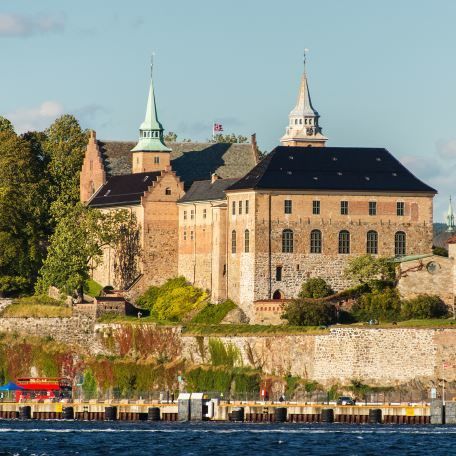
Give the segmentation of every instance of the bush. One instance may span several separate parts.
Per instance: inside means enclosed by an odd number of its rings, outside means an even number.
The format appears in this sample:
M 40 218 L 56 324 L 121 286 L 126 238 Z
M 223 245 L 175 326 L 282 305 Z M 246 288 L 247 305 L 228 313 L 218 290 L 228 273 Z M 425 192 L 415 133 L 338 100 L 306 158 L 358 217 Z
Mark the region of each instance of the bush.
M 390 282 L 395 280 L 395 268 L 394 263 L 387 258 L 377 257 L 368 254 L 365 255 L 354 257 L 350 259 L 344 272 L 345 277 L 359 283 L 368 283 L 385 281 Z
M 334 323 L 336 320 L 336 311 L 335 306 L 329 303 L 323 303 L 300 299 L 296 299 L 286 305 L 282 318 L 287 320 L 289 325 L 302 326 L 311 326 L 328 325 Z
M 381 292 L 369 293 L 362 295 L 352 307 L 352 314 L 360 321 L 367 321 L 373 319 L 385 321 L 396 321 L 401 319 L 401 304 L 399 296 L 397 292 L 394 288 L 388 288 Z
M 442 256 L 445 257 L 449 257 L 448 250 L 442 247 L 433 247 L 432 251 L 434 255 Z
M 324 279 L 318 277 L 316 278 L 311 278 L 303 284 L 299 296 L 301 298 L 323 298 L 328 296 L 334 293 L 330 286 L 326 282 Z
M 429 295 L 420 295 L 415 298 L 403 301 L 401 312 L 403 319 L 407 320 L 412 319 L 444 318 L 448 316 L 448 308 L 444 302 L 437 296 Z
M 208 303 L 191 321 L 191 323 L 202 324 L 219 324 L 225 317 L 229 312 L 237 307 L 235 303 L 231 300 L 227 300 L 219 304 L 214 304 Z
M 233 368 L 236 364 L 241 364 L 242 360 L 240 352 L 238 348 L 233 344 L 229 343 L 225 346 L 223 342 L 219 339 L 209 339 L 209 349 L 211 360 L 213 366 L 224 366 Z
M 206 292 L 189 284 L 184 277 L 176 277 L 178 278 L 169 279 L 166 283 L 159 287 L 151 287 L 137 300 L 137 304 L 144 308 L 150 309 L 151 315 L 159 320 L 179 321 L 187 314 L 202 304 L 208 297 Z

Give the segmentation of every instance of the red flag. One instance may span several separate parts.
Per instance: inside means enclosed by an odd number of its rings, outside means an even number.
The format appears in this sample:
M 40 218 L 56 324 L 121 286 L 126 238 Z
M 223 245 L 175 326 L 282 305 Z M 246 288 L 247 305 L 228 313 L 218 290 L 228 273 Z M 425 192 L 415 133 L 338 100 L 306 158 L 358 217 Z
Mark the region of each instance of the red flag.
M 214 127 L 213 128 L 215 132 L 221 132 L 223 131 L 223 127 L 222 124 L 218 123 L 214 123 Z

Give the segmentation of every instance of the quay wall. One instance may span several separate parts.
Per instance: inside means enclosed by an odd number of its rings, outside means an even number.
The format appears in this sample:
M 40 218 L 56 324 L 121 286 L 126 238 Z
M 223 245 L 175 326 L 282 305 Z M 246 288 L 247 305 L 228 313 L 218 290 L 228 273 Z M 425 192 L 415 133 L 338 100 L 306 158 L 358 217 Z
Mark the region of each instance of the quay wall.
M 294 375 L 326 385 L 337 383 L 347 384 L 356 379 L 372 385 L 391 386 L 412 382 L 422 383 L 428 386 L 438 384 L 439 379 L 443 378 L 443 364 L 447 365 L 444 375 L 447 381 L 456 381 L 456 329 L 430 328 L 384 328 L 336 327 L 320 334 L 218 337 L 227 347 L 230 343 L 238 348 L 244 366 L 251 366 L 273 375 Z M 57 341 L 81 347 L 91 354 L 112 353 L 113 346 L 105 342 L 127 324 L 96 323 L 92 318 L 81 315 L 68 318 L 0 318 L 0 332 L 16 333 L 25 336 L 51 337 Z M 158 327 L 157 336 L 161 343 L 176 344 L 174 355 L 195 364 L 210 363 L 209 337 L 185 334 L 178 328 Z M 155 324 L 140 324 L 140 328 L 148 328 L 154 338 Z M 162 331 L 171 331 L 174 337 L 166 338 Z

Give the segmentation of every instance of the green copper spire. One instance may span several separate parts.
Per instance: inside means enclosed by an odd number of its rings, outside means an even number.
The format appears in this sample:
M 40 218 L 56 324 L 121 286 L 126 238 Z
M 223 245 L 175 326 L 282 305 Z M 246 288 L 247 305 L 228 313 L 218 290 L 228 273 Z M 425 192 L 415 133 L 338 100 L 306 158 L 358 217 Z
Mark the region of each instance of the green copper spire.
M 166 151 L 171 152 L 171 149 L 164 144 L 163 135 L 163 128 L 158 119 L 152 74 L 153 62 L 151 62 L 151 76 L 149 92 L 146 111 L 145 118 L 140 127 L 140 137 L 137 145 L 132 150 L 133 152 L 138 151 L 152 151 L 156 152 L 161 151 Z
M 453 210 L 452 205 L 451 197 L 450 195 L 449 206 L 446 218 L 447 220 L 447 232 L 455 232 L 456 230 L 455 223 L 455 219 Z

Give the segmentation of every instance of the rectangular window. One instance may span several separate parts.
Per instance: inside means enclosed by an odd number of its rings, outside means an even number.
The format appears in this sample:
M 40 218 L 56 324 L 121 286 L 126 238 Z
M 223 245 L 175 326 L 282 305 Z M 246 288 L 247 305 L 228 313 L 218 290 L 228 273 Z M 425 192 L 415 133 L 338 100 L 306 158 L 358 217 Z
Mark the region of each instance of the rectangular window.
M 242 214 L 242 201 L 239 201 L 238 206 L 239 210 L 239 214 Z
M 287 214 L 291 214 L 292 212 L 292 200 L 285 200 L 284 203 L 284 213 Z
M 159 156 L 155 156 L 154 159 L 154 164 L 159 164 L 160 162 L 160 158 Z
M 192 231 L 190 231 L 190 240 L 193 240 L 194 238 L 194 232 Z
M 277 266 L 276 269 L 276 281 L 281 281 L 282 279 L 282 266 Z
M 183 240 L 186 241 L 187 239 L 187 233 L 185 230 L 183 233 Z
M 206 219 L 207 215 L 207 210 L 205 209 L 203 209 L 203 219 Z
M 190 213 L 190 217 L 192 221 L 194 218 L 194 210 L 191 210 Z
M 236 203 L 234 200 L 232 203 L 232 215 L 235 215 L 236 213 Z
M 341 201 L 341 204 L 340 209 L 341 215 L 348 215 L 348 201 Z
M 397 216 L 404 216 L 405 210 L 405 203 L 403 202 L 397 202 Z
M 370 201 L 369 204 L 369 215 L 371 216 L 375 216 L 377 213 L 377 203 L 375 202 Z
M 245 202 L 245 214 L 248 214 L 249 212 L 249 202 L 247 199 Z
M 184 211 L 183 214 L 183 219 L 186 220 L 187 220 L 187 211 Z
M 312 206 L 312 211 L 313 215 L 319 215 L 320 213 L 320 201 L 316 200 L 314 200 Z

